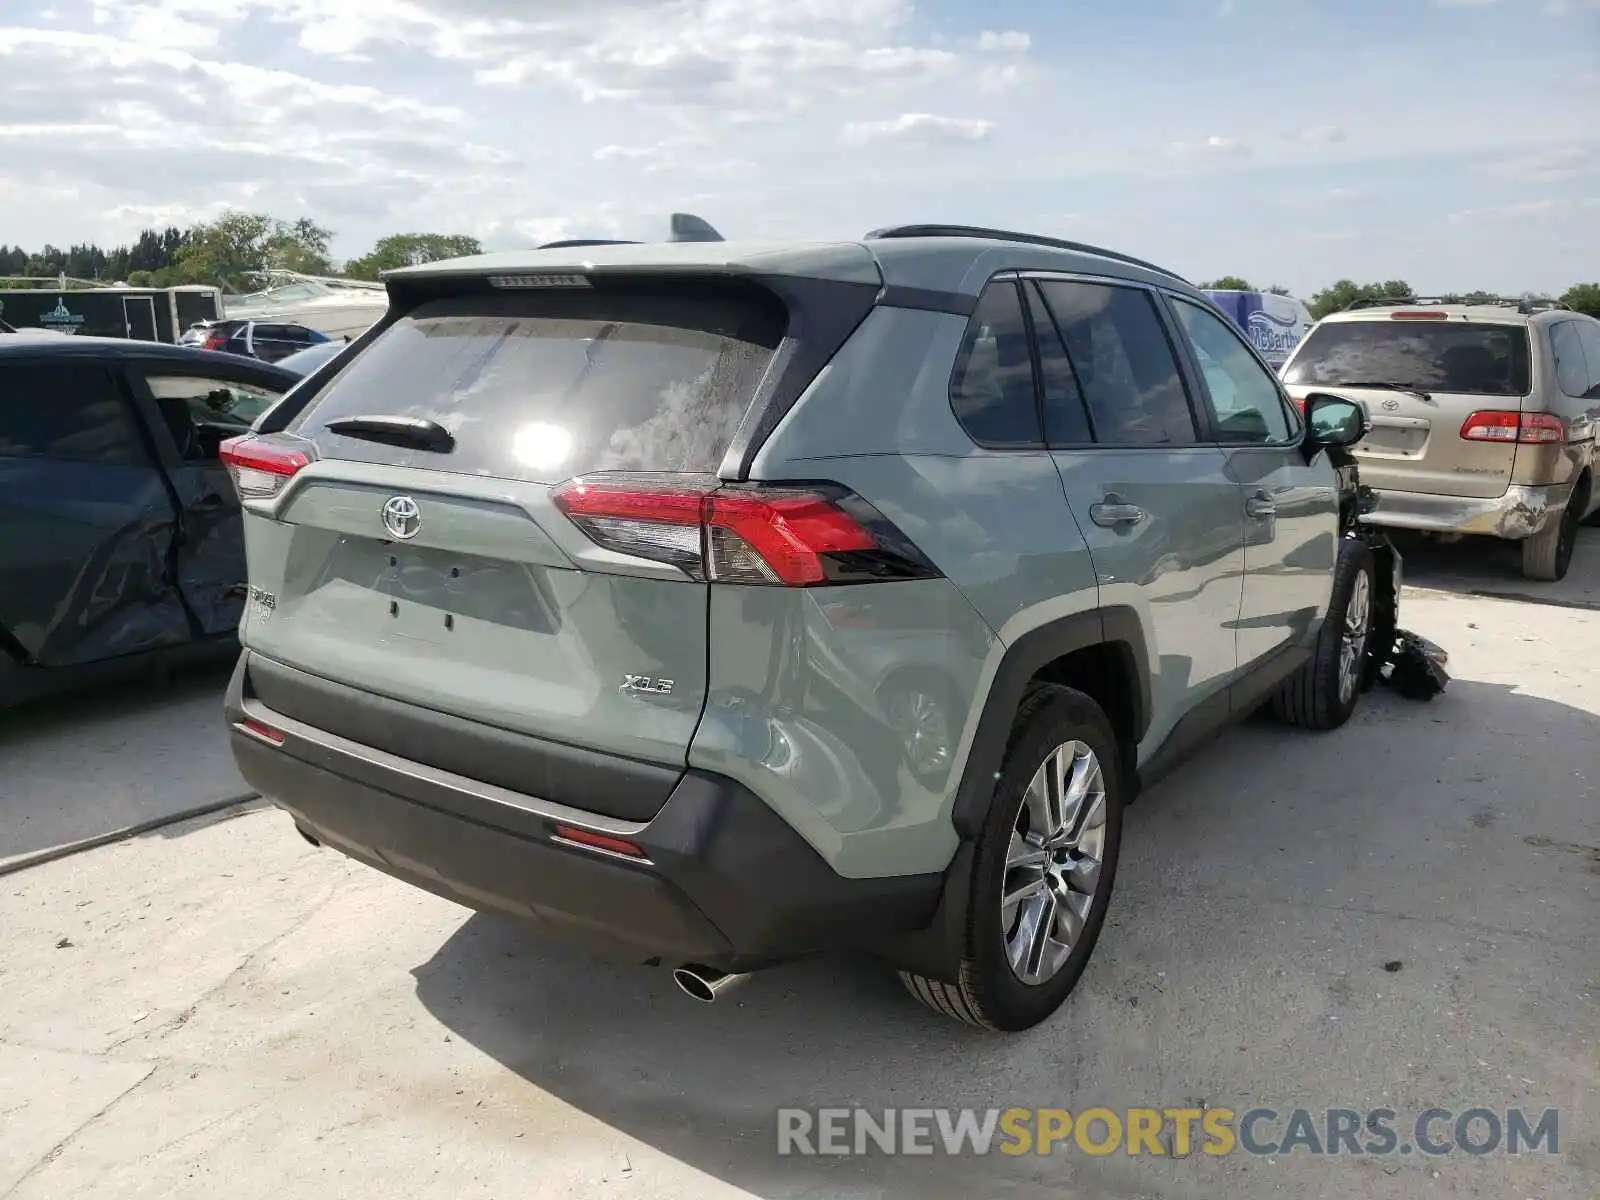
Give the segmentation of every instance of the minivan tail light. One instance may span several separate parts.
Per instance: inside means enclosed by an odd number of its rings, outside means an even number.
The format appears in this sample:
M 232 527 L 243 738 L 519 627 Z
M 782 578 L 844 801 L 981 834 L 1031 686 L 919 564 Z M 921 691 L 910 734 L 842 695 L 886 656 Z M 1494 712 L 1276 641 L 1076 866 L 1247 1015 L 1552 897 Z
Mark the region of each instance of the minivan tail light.
M 1442 311 L 1420 310 L 1398 310 L 1390 313 L 1390 319 L 1395 320 L 1434 321 L 1448 320 L 1448 314 Z
M 306 453 L 279 445 L 254 435 L 243 435 L 221 442 L 219 457 L 228 470 L 240 500 L 270 498 L 279 494 L 292 476 L 310 462 Z
M 577 479 L 558 487 L 552 496 L 557 507 L 597 545 L 626 554 L 672 564 L 693 579 L 712 582 L 792 587 L 938 576 L 937 569 L 877 511 L 853 493 L 836 485 L 709 485 L 698 487 L 648 481 Z
M 1460 437 L 1466 440 L 1526 444 L 1557 444 L 1565 441 L 1565 428 L 1560 418 L 1548 413 L 1525 413 L 1502 410 L 1474 411 L 1461 426 Z

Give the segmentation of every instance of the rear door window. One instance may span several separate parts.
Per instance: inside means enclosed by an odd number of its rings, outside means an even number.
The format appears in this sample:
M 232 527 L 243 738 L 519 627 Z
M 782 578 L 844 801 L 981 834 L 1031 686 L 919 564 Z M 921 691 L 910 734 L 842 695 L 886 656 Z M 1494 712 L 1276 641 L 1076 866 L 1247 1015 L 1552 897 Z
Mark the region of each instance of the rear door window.
M 1051 279 L 1040 284 L 1046 306 L 1065 347 L 1087 406 L 1097 443 L 1121 446 L 1195 444 L 1197 433 L 1175 354 L 1151 295 L 1140 288 Z
M 1586 399 L 1600 399 L 1600 322 L 1589 320 L 1578 322 L 1579 340 L 1584 352 L 1588 371 L 1587 387 L 1582 397 Z
M 447 298 L 426 302 L 398 320 L 348 364 L 290 429 L 313 442 L 328 457 L 548 483 L 599 471 L 714 472 L 732 441 L 785 329 L 781 309 L 753 296 L 682 291 L 654 293 L 574 290 Z M 335 434 L 327 425 L 338 418 L 380 415 L 437 421 L 455 436 L 455 448 L 442 454 Z
M 280 398 L 280 394 L 258 386 L 211 377 L 157 374 L 158 367 L 152 364 L 146 382 L 184 459 L 215 458 L 220 439 L 247 433 L 252 423 Z
M 1565 321 L 1550 326 L 1550 341 L 1556 368 L 1557 385 L 1565 395 L 1575 398 L 1583 397 L 1589 386 L 1589 369 L 1580 335 L 1579 321 Z
M 41 458 L 122 466 L 148 466 L 150 461 L 132 409 L 108 368 L 89 362 L 10 362 L 0 363 L 0 456 Z
M 1287 370 L 1286 382 L 1297 385 L 1332 386 L 1380 382 L 1423 391 L 1500 396 L 1525 396 L 1532 386 L 1527 326 L 1464 321 L 1379 319 L 1322 323 L 1313 330 Z

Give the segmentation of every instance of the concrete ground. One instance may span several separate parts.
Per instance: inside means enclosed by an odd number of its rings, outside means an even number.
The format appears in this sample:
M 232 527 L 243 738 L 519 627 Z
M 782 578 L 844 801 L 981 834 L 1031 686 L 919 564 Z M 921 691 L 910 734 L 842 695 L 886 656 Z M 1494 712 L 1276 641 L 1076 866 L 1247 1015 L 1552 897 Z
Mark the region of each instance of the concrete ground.
M 1409 557 L 1411 591 L 1404 621 L 1451 651 L 1452 688 L 1429 705 L 1374 693 L 1345 731 L 1319 737 L 1252 722 L 1131 808 L 1111 921 L 1078 991 L 1055 1019 L 1025 1036 L 984 1037 L 918 1008 L 871 962 L 823 959 L 763 973 L 710 1009 L 686 1001 L 660 972 L 596 963 L 500 919 L 479 916 L 304 844 L 284 816 L 267 809 L 193 823 L 0 878 L 0 1200 L 405 1198 L 644 1197 L 1171 1197 L 1578 1198 L 1600 1196 L 1600 787 L 1600 623 L 1600 536 L 1587 530 L 1573 578 L 1553 588 L 1528 585 L 1458 549 Z M 1560 1108 L 1558 1156 L 1091 1158 L 1073 1150 L 1045 1159 L 778 1159 L 773 1111 L 781 1106 L 1179 1106 L 1250 1108 Z M 85 787 L 156 768 L 83 769 L 81 760 L 116 738 L 60 727 Z M 31 778 L 65 803 L 78 797 L 42 769 Z M 1543 604 L 1470 595 L 1495 589 L 1537 596 Z

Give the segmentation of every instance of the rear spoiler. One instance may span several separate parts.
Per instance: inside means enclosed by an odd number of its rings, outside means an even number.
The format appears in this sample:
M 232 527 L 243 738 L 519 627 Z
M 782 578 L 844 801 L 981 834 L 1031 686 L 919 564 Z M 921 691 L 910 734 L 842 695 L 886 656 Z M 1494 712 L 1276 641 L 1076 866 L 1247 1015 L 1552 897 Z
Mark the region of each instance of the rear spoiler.
M 726 240 L 715 228 L 702 218 L 689 213 L 672 213 L 670 221 L 669 243 L 697 242 L 721 242 Z M 582 239 L 558 240 L 542 244 L 535 248 L 540 250 L 592 246 L 642 244 L 636 239 Z

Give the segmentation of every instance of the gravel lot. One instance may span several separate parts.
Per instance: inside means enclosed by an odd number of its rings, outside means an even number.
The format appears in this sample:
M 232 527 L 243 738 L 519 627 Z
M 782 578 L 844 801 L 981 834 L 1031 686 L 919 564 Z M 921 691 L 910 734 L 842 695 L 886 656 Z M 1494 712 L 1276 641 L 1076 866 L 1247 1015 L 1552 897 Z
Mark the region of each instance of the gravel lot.
M 1555 588 L 1526 584 L 1457 548 L 1408 557 L 1408 583 L 1405 622 L 1451 650 L 1452 688 L 1428 706 L 1375 693 L 1344 732 L 1320 738 L 1253 722 L 1132 808 L 1110 923 L 1080 990 L 1053 1022 L 1021 1038 L 983 1037 L 919 1009 L 872 963 L 822 959 L 767 972 L 710 1009 L 687 1002 L 662 973 L 595 963 L 501 920 L 476 915 L 306 845 L 278 812 L 250 808 L 0 877 L 0 1200 L 402 1198 L 647 1197 L 1153 1197 L 1578 1198 L 1600 1196 L 1600 954 L 1593 939 L 1600 913 L 1600 672 L 1600 533 L 1587 531 L 1572 578 Z M 1170 1107 L 1190 1102 L 1235 1108 L 1560 1108 L 1559 1156 L 1107 1158 L 778 1159 L 773 1111 L 783 1105 Z M 0 743 L 7 853 L 237 786 L 220 739 L 215 680 L 186 683 L 143 711 L 113 703 L 33 721 Z M 1483 589 L 1538 598 L 1539 603 L 1471 595 Z

